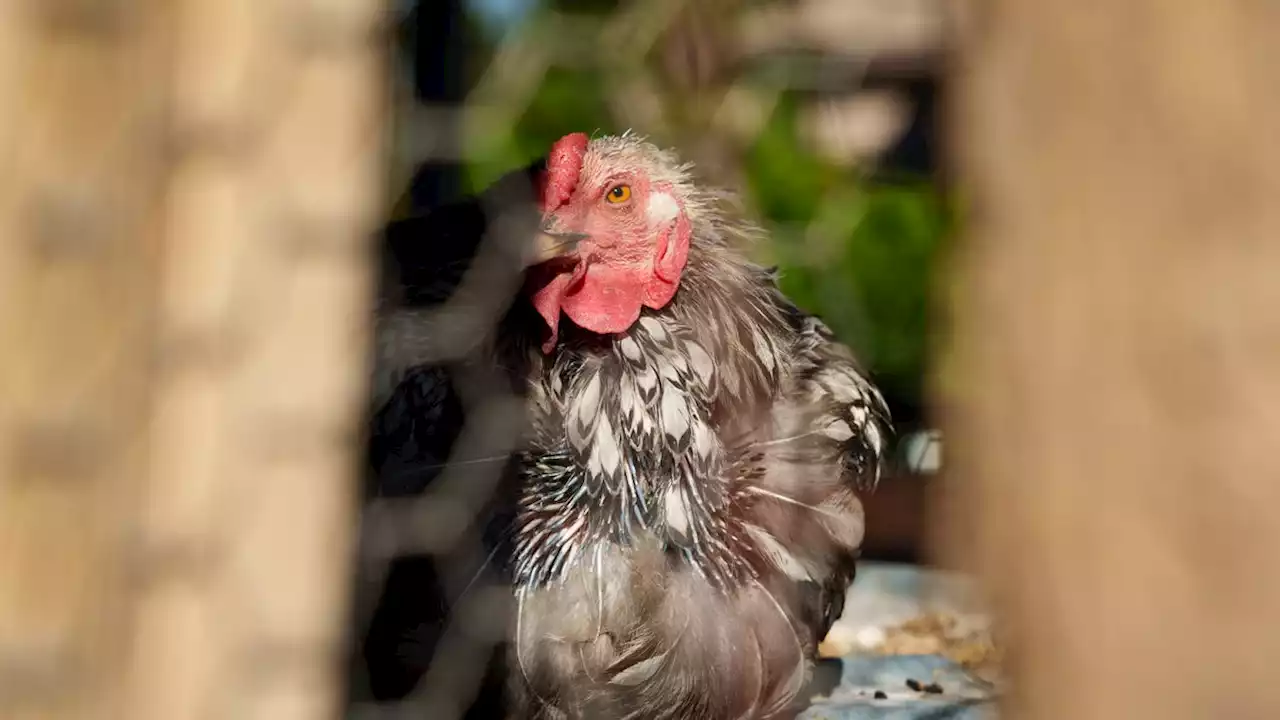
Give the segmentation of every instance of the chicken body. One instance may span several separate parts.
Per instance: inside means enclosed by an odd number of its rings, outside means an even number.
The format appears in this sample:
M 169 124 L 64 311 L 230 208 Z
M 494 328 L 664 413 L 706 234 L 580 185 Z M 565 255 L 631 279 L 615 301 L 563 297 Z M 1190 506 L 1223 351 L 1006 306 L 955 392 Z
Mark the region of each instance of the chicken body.
M 687 239 L 671 295 L 661 283 L 646 285 L 634 319 L 624 319 L 628 266 L 613 273 L 614 257 L 635 258 L 611 239 L 583 249 L 573 280 L 553 286 L 571 322 L 559 323 L 561 306 L 516 301 L 476 360 L 503 368 L 524 399 L 529 429 L 516 455 L 512 507 L 492 515 L 507 543 L 501 561 L 515 597 L 506 661 L 513 716 L 532 718 L 774 718 L 794 716 L 821 637 L 840 613 L 865 525 L 855 490 L 878 482 L 889 425 L 888 408 L 850 354 L 817 319 L 800 312 L 780 294 L 771 273 L 747 261 L 738 247 L 755 232 L 720 209 L 717 197 L 697 187 L 673 157 L 636 137 L 584 139 L 577 156 L 583 180 L 561 194 L 562 214 L 604 238 L 601 222 L 573 214 L 572 198 L 589 193 L 595 175 L 644 174 L 637 191 L 648 205 L 617 222 L 638 239 L 656 235 L 658 280 L 674 277 L 662 264 L 675 250 L 675 231 Z M 570 305 L 574 292 L 604 298 L 596 305 Z M 675 230 L 665 236 L 650 228 L 655 225 Z M 560 206 L 543 202 L 548 218 Z M 600 287 L 589 287 L 598 268 Z

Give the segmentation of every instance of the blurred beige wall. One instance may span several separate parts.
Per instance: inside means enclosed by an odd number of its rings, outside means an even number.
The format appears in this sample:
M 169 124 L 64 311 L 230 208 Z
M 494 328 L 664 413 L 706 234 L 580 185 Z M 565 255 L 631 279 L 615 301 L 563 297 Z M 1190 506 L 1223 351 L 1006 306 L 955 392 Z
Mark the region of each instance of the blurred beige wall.
M 1015 692 L 1006 705 L 1006 716 L 1021 719 L 1280 718 L 1280 686 L 1272 677 L 1280 649 L 1280 525 L 1274 516 L 1280 505 L 1280 203 L 1280 151 L 1273 128 L 1280 126 L 1280 5 L 1232 0 L 1204 3 L 995 0 L 973 4 L 959 58 L 954 141 L 970 206 L 970 224 L 960 250 L 953 365 L 948 366 L 950 496 L 938 509 L 943 556 L 984 573 L 1008 632 Z
M 382 198 L 383 52 L 377 41 L 381 3 L 231 0 L 40 1 L 0 3 L 0 498 L 0 718 L 133 720 L 322 718 L 335 716 L 352 522 L 354 447 L 362 407 L 370 277 L 364 251 Z

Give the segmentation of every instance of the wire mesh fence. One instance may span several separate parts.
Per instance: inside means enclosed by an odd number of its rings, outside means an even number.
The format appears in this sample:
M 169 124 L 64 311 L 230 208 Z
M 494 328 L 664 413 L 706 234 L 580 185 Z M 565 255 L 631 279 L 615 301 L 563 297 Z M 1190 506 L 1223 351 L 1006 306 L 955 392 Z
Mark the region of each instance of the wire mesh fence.
M 942 44 L 941 3 L 812 2 L 807 3 L 635 0 L 572 10 L 540 8 L 506 24 L 488 52 L 480 52 L 465 96 L 438 82 L 434 98 L 415 97 L 415 72 L 459 73 L 464 51 L 435 48 L 435 67 L 406 62 L 393 65 L 397 94 L 392 186 L 414 189 L 424 174 L 435 174 L 427 193 L 400 203 L 402 215 L 440 202 L 470 180 L 480 184 L 530 158 L 530 124 L 553 124 L 548 132 L 641 130 L 658 144 L 673 145 L 698 166 L 700 179 L 738 192 L 746 200 L 742 210 L 794 241 L 788 246 L 810 264 L 826 263 L 849 232 L 839 219 L 857 199 L 847 184 L 821 188 L 805 220 L 773 219 L 749 198 L 746 158 L 765 132 L 783 96 L 800 96 L 798 141 L 854 178 L 869 176 L 913 130 L 929 138 L 932 127 L 912 128 L 923 108 L 909 94 L 910 84 L 933 80 Z M 512 287 L 501 260 L 482 250 L 514 242 L 490 236 L 456 295 L 427 311 L 406 312 L 388 298 L 379 317 L 375 408 L 402 382 L 409 367 L 450 376 L 460 397 L 461 428 L 454 446 L 436 456 L 413 447 L 417 466 L 375 468 L 373 499 L 365 506 L 353 618 L 350 716 L 354 718 L 416 718 L 489 717 L 503 647 L 511 632 L 511 588 L 502 573 L 499 538 L 507 519 L 488 514 L 520 435 L 519 402 L 492 369 L 467 362 L 505 307 L 497 287 Z M 545 119 L 546 87 L 567 72 L 585 74 L 595 83 L 603 114 L 558 110 L 563 119 L 600 122 L 596 127 L 565 126 Z M 457 37 L 466 7 L 408 6 L 401 22 L 416 24 L 416 44 Z M 555 101 L 590 105 L 595 93 L 560 93 Z M 847 292 L 839 299 L 855 317 L 860 298 Z M 937 442 L 930 434 L 916 450 Z
M 0 272 L 5 347 L 27 349 L 5 354 L 0 539 L 13 578 L 0 591 L 0 714 L 19 717 L 230 718 L 320 717 L 342 707 L 350 717 L 457 718 L 482 695 L 508 628 L 511 597 L 498 572 L 484 522 L 521 428 L 519 403 L 489 369 L 465 362 L 501 307 L 501 286 L 515 282 L 482 255 L 453 300 L 411 321 L 380 306 L 372 323 L 368 242 L 390 194 L 410 184 L 422 165 L 461 164 L 479 183 L 527 150 L 529 110 L 544 102 L 547 77 L 565 69 L 591 73 L 601 87 L 603 126 L 555 128 L 559 132 L 633 128 L 695 160 L 705 181 L 741 190 L 750 184 L 745 160 L 787 92 L 804 93 L 801 135 L 814 154 L 854 175 L 909 129 L 911 104 L 893 93 L 858 92 L 880 63 L 907 79 L 928 75 L 939 32 L 939 4 L 645 0 L 530 12 L 467 64 L 478 67 L 465 96 L 427 104 L 413 100 L 406 63 L 385 63 L 394 24 L 408 16 L 371 0 L 74 1 L 5 3 L 0 9 L 0 95 L 9 109 L 0 120 L 4 236 Z M 393 493 L 389 468 L 365 468 L 365 426 L 410 366 L 448 367 L 465 421 L 444 457 Z M 809 264 L 823 264 L 842 235 L 848 186 L 817 191 L 805 218 L 772 222 Z M 364 654 L 375 615 L 389 603 L 409 606 L 389 635 L 372 641 L 396 665 L 375 689 Z M 358 515 L 347 504 L 352 467 L 373 484 Z M 332 683 L 332 666 L 347 660 L 346 693 Z M 855 36 L 832 38 L 836 22 L 861 28 Z M 366 399 L 369 347 L 373 347 L 372 404 Z M 765 213 L 748 199 L 744 211 L 762 220 Z M 456 607 L 447 617 L 424 603 Z M 403 586 L 387 586 L 398 566 Z
M 7 718 L 240 719 L 492 717 L 513 599 L 500 573 L 502 469 L 520 431 L 520 406 L 493 368 L 468 362 L 502 295 L 501 231 L 455 298 L 404 324 L 393 296 L 375 299 L 371 238 L 403 185 L 413 189 L 401 213 L 486 183 L 567 131 L 635 128 L 683 152 L 710 182 L 744 191 L 744 209 L 771 232 L 759 259 L 791 268 L 788 291 L 832 320 L 909 410 L 918 341 L 874 329 L 924 316 L 912 294 L 939 228 L 919 214 L 883 212 L 915 202 L 859 183 L 931 150 L 912 126 L 927 121 L 927 87 L 945 43 L 941 0 L 425 1 L 392 9 L 372 0 L 12 0 L 0 3 L 0 677 L 0 716 Z M 1021 717 L 1276 717 L 1280 694 L 1271 678 L 1280 587 L 1273 579 L 1276 373 L 1276 150 L 1265 130 L 1277 121 L 1275 9 L 1243 0 L 1192 5 L 1049 1 L 972 3 L 957 114 L 974 232 L 957 267 L 957 346 L 935 389 L 951 415 L 964 485 L 935 515 L 949 557 L 978 570 L 1011 632 L 1007 708 Z M 370 466 L 369 430 L 398 388 L 436 388 L 443 367 L 455 396 L 441 446 L 420 446 L 415 467 Z M 440 49 L 435 63 L 387 63 L 394 26 L 412 9 L 418 49 Z M 914 468 L 937 468 L 936 435 L 907 444 Z M 427 104 L 409 98 L 427 69 L 438 90 Z M 871 270 L 827 280 L 814 268 L 847 266 Z M 910 251 L 889 259 L 864 231 Z M 952 706 L 923 716 L 973 716 Z

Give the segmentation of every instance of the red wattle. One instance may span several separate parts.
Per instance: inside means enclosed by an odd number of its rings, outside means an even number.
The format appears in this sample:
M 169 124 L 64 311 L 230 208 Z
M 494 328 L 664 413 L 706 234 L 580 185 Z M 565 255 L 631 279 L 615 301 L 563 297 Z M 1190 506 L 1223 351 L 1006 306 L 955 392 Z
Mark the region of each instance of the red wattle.
M 643 294 L 643 271 L 629 267 L 615 268 L 600 264 L 594 264 L 589 267 L 581 284 L 563 296 L 562 307 L 566 315 L 578 326 L 599 334 L 607 334 L 625 331 L 639 319 Z
M 542 346 L 543 353 L 550 353 L 554 348 L 558 339 L 558 328 L 561 312 L 562 299 L 572 280 L 571 273 L 566 272 L 553 275 L 543 281 L 543 284 L 531 293 L 531 301 L 535 309 L 544 320 L 549 328 L 549 336 Z

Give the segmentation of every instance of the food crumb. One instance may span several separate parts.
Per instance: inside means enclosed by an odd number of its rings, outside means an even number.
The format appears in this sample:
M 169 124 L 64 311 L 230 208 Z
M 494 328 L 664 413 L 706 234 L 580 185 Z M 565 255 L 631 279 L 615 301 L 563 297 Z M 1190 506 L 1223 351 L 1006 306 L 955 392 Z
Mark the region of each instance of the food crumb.
M 878 690 L 873 694 L 874 699 L 883 700 L 888 698 L 887 694 L 883 691 Z
M 906 679 L 906 686 L 910 689 L 914 691 L 919 692 L 923 690 L 923 686 L 918 680 L 914 679 Z
M 957 616 L 941 613 L 929 613 L 907 621 L 898 626 L 885 629 L 886 641 L 872 651 L 884 655 L 931 655 L 940 654 L 976 676 L 989 682 L 996 682 L 1000 679 L 1001 650 L 996 644 L 994 634 L 990 627 L 966 627 Z
M 936 682 L 933 682 L 923 686 L 923 692 L 931 694 L 940 694 L 944 692 L 942 687 Z

